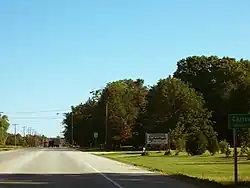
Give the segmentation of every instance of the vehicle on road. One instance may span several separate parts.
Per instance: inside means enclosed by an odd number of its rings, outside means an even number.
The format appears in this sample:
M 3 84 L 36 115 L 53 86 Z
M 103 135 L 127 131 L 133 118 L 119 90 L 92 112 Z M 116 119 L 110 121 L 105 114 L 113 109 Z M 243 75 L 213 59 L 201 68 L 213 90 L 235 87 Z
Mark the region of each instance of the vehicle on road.
M 54 138 L 54 146 L 56 147 L 60 147 L 60 138 L 56 138 L 55 140 Z
M 53 138 L 49 140 L 48 143 L 48 147 L 60 147 L 60 142 L 61 144 L 60 138 Z

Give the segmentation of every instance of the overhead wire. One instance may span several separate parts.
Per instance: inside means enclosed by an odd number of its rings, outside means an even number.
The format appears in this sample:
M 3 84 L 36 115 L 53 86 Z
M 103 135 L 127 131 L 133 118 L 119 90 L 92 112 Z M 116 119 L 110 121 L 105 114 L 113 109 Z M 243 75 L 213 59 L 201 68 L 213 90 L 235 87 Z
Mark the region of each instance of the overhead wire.
M 9 117 L 12 119 L 62 119 L 62 117 Z
M 69 109 L 56 109 L 52 110 L 46 110 L 32 111 L 19 111 L 13 112 L 15 111 L 9 112 L 5 112 L 4 110 L 4 114 L 34 114 L 39 113 L 54 112 L 58 112 L 62 113 L 62 111 L 69 111 Z

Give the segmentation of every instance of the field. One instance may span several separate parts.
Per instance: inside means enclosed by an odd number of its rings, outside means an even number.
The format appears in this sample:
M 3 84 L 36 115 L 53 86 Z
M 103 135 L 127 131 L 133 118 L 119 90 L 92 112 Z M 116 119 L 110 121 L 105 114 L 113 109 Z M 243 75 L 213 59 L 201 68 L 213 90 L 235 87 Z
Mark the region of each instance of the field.
M 176 178 L 180 178 L 188 180 L 207 180 L 219 182 L 219 184 L 213 183 L 214 187 L 224 187 L 223 184 L 228 186 L 233 184 L 234 177 L 233 174 L 234 166 L 233 160 L 233 156 L 226 158 L 225 155 L 220 154 L 213 156 L 206 154 L 199 156 L 189 156 L 185 153 L 182 153 L 177 156 L 164 156 L 164 152 L 151 152 L 149 156 L 141 156 L 140 154 L 122 153 L 98 154 L 99 155 L 112 159 L 130 164 L 147 168 L 151 170 L 155 170 L 171 176 Z M 238 160 L 239 176 L 239 180 L 243 182 L 244 187 L 250 187 L 250 161 L 245 158 L 247 157 L 239 157 Z M 208 181 L 204 181 L 205 183 L 210 182 Z

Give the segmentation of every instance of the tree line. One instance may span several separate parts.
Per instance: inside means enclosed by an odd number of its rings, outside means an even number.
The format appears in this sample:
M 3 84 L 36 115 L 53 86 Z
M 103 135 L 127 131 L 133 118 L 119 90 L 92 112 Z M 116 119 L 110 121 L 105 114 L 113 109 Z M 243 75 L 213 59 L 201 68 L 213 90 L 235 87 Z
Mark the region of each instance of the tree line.
M 87 101 L 76 106 L 72 106 L 71 111 L 65 114 L 65 118 L 62 123 L 65 125 L 64 134 L 66 140 L 71 143 L 72 137 L 76 144 L 83 146 L 88 146 L 91 144 L 102 144 L 106 143 L 107 148 L 113 145 L 131 145 L 138 147 L 144 145 L 146 132 L 157 133 L 155 132 L 169 133 L 172 148 L 178 148 L 180 143 L 184 143 L 186 148 L 191 153 L 198 154 L 203 152 L 203 150 L 208 150 L 212 153 L 218 152 L 218 142 L 224 140 L 232 144 L 232 130 L 229 130 L 227 124 L 228 114 L 235 113 L 249 113 L 250 107 L 250 62 L 244 59 L 236 60 L 236 58 L 211 56 L 193 56 L 182 59 L 177 62 L 177 69 L 172 76 L 159 80 L 154 86 L 144 86 L 144 79 L 124 79 L 107 83 L 105 87 L 91 92 L 91 95 Z M 250 131 L 246 129 L 238 130 L 239 141 L 239 145 L 245 144 L 249 144 Z M 98 132 L 98 137 L 96 141 L 93 136 L 94 132 Z M 73 135 L 72 132 L 72 116 L 73 118 Z
M 0 113 L 0 145 L 3 146 L 14 145 L 18 146 L 31 147 L 35 147 L 43 144 L 43 140 L 48 139 L 43 135 L 38 135 L 28 134 L 24 136 L 23 136 L 20 134 L 14 134 L 8 133 L 8 130 L 10 125 L 9 120 L 7 115 L 1 115 Z
M 27 147 L 33 147 L 44 146 L 44 141 L 48 140 L 47 139 L 44 135 L 34 135 L 30 134 L 23 136 L 20 134 L 16 134 L 18 135 L 8 133 L 8 137 L 7 137 L 5 145 L 12 145 Z

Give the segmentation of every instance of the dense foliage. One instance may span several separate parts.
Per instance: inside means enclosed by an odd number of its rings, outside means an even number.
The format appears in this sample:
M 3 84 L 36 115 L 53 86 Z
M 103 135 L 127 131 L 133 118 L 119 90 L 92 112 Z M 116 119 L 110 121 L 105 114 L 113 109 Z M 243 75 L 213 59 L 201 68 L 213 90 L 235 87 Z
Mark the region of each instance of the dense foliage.
M 8 136 L 7 136 L 5 145 L 15 145 L 16 142 L 16 146 L 32 147 L 43 146 L 43 140 L 44 142 L 47 138 L 45 136 L 41 135 L 29 135 L 23 136 L 19 134 L 16 135 L 8 133 Z
M 232 131 L 227 128 L 227 115 L 230 113 L 249 113 L 250 107 L 250 62 L 242 59 L 238 61 L 236 59 L 227 57 L 220 58 L 216 56 L 193 56 L 180 60 L 177 64 L 177 69 L 173 75 L 164 79 L 160 79 L 156 85 L 150 87 L 144 85 L 144 81 L 141 79 L 134 80 L 130 79 L 119 80 L 107 84 L 105 88 L 91 92 L 92 96 L 87 101 L 76 106 L 72 107 L 72 111 L 67 113 L 63 122 L 65 126 L 64 134 L 67 141 L 71 143 L 72 137 L 76 144 L 84 146 L 104 144 L 107 140 L 107 146 L 133 145 L 136 147 L 144 145 L 145 132 L 165 132 L 170 133 L 171 147 L 175 148 L 179 148 L 180 140 L 183 141 L 187 151 L 193 155 L 202 153 L 207 149 L 213 154 L 219 150 L 218 140 L 227 140 L 231 145 L 232 139 Z M 239 144 L 246 146 L 249 142 L 249 130 L 239 130 Z M 97 140 L 94 139 L 94 132 L 98 132 L 98 136 Z M 74 126 L 72 135 L 72 116 Z
M 4 145 L 8 136 L 7 130 L 9 129 L 10 124 L 7 116 L 5 115 L 1 115 L 0 113 L 0 145 Z

